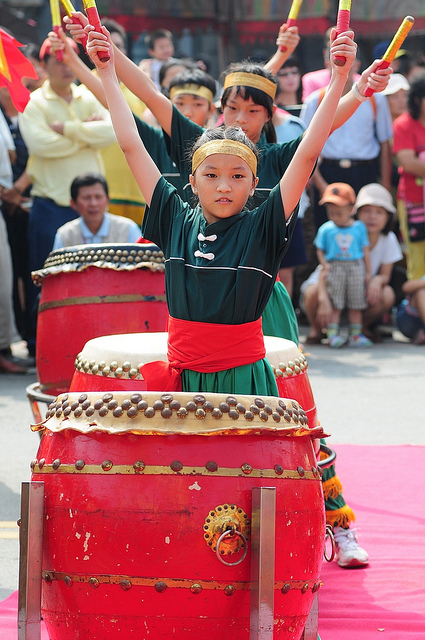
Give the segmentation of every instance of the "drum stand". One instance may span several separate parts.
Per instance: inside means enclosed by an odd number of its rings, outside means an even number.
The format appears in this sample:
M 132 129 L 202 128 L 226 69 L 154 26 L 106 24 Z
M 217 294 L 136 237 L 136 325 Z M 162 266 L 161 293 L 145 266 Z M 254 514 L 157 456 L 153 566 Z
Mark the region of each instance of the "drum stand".
M 18 640 L 40 640 L 41 634 L 41 595 L 42 573 L 43 532 L 44 510 L 44 482 L 31 481 L 22 483 L 20 531 L 20 559 L 19 582 L 18 617 Z
M 276 487 L 253 487 L 252 492 L 251 549 L 251 588 L 250 633 L 249 640 L 273 640 L 274 622 L 275 543 Z M 41 602 L 44 502 L 44 482 L 32 481 L 22 483 L 20 531 L 20 559 L 18 615 L 18 640 L 41 640 Z M 302 640 L 317 640 L 318 624 L 318 599 L 316 593 L 302 636 Z M 321 449 L 329 456 L 320 463 L 321 468 L 329 466 L 335 461 L 335 452 L 322 444 Z M 329 557 L 324 557 L 329 561 L 333 561 L 334 553 Z M 331 531 L 326 533 L 332 538 Z
M 274 620 L 274 594 L 275 538 L 276 489 L 272 487 L 254 487 L 252 491 L 251 546 L 251 585 L 250 640 L 273 640 Z M 317 640 L 318 634 L 318 597 L 316 593 L 303 633 L 301 640 Z M 337 455 L 332 449 L 321 443 L 320 451 L 326 454 L 326 458 L 317 463 L 321 469 L 331 466 L 334 462 Z M 332 552 L 329 557 L 325 554 L 325 559 L 330 562 L 334 559 L 335 549 L 332 531 L 327 528 L 326 536 L 331 538 Z
M 34 418 L 36 424 L 41 423 L 44 419 L 42 416 L 39 406 L 40 402 L 48 405 L 55 400 L 55 396 L 49 395 L 41 391 L 40 384 L 38 382 L 30 384 L 26 388 L 26 394 L 29 399 L 32 411 Z

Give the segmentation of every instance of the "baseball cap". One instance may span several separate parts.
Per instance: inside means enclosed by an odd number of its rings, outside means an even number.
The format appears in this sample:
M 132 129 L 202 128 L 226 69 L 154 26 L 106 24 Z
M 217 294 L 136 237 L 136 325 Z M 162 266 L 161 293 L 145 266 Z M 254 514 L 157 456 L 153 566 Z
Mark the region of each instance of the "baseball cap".
M 371 183 L 361 188 L 358 193 L 354 208 L 354 212 L 356 212 L 362 207 L 366 205 L 380 206 L 390 213 L 395 214 L 396 211 L 391 194 L 385 187 L 377 183 Z
M 387 86 L 382 92 L 383 95 L 392 95 L 396 93 L 400 90 L 404 90 L 408 91 L 410 87 L 408 80 L 401 74 L 395 73 L 391 75 Z
M 391 42 L 390 40 L 386 40 L 379 43 L 373 48 L 372 55 L 373 60 L 382 58 Z
M 405 49 L 399 49 L 394 56 L 394 59 L 397 59 L 404 56 L 411 57 L 413 57 L 412 56 L 411 52 Z
M 51 44 L 49 38 L 46 38 L 40 47 L 39 58 L 42 62 L 44 59 L 46 55 L 51 55 Z M 68 38 L 68 42 L 74 49 L 78 54 L 79 52 L 78 44 L 71 38 Z
M 323 205 L 329 203 L 335 204 L 339 206 L 344 206 L 349 204 L 354 205 L 356 198 L 355 192 L 351 186 L 345 183 L 330 183 L 325 189 L 322 197 L 318 204 Z

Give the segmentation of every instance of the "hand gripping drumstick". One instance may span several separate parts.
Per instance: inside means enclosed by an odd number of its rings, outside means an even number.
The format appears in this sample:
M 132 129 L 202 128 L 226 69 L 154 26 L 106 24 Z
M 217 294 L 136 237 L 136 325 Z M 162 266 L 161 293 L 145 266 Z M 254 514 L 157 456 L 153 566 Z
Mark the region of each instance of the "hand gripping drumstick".
M 393 60 L 397 52 L 400 48 L 414 23 L 414 17 L 408 16 L 404 18 L 404 19 L 382 58 L 382 62 L 378 66 L 376 70 L 388 68 Z M 375 91 L 368 86 L 363 94 L 367 97 L 370 97 Z
M 99 16 L 95 2 L 95 0 L 83 0 L 83 3 L 89 23 L 94 27 L 96 32 L 102 33 L 101 24 Z M 102 52 L 98 54 L 99 58 L 102 62 L 106 62 L 111 58 L 106 52 Z
M 339 4 L 336 29 L 337 31 L 337 36 L 349 29 L 350 17 L 351 4 L 351 0 L 340 0 Z M 345 66 L 346 58 L 342 56 L 335 56 L 333 62 L 338 66 Z
M 77 16 L 72 16 L 72 14 L 76 11 L 70 0 L 60 0 L 63 7 L 69 18 L 70 17 L 71 18 L 73 23 L 77 24 L 82 26 L 80 21 Z M 81 43 L 85 50 L 86 50 L 87 38 L 86 34 L 83 39 L 82 37 L 81 39 Z
M 50 0 L 50 6 L 52 22 L 52 28 L 54 33 L 58 34 L 58 31 L 61 25 L 61 19 L 59 7 L 59 0 Z M 58 50 L 55 54 L 56 60 L 59 62 L 63 62 L 63 50 Z
M 293 0 L 288 16 L 288 18 L 286 22 L 286 27 L 289 28 L 287 27 L 295 26 L 298 15 L 302 2 L 302 0 Z M 284 52 L 287 50 L 285 46 L 280 46 L 280 51 Z

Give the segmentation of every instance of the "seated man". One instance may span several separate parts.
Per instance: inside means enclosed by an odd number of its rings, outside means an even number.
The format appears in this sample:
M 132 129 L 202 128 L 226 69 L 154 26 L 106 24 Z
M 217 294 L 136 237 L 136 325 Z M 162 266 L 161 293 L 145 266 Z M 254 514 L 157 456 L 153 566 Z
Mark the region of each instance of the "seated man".
M 140 229 L 135 222 L 127 218 L 111 214 L 107 212 L 109 202 L 108 191 L 108 186 L 103 176 L 93 173 L 87 173 L 76 177 L 71 184 L 71 206 L 78 213 L 79 217 L 61 226 L 56 233 L 53 250 L 72 245 L 115 242 L 119 243 L 136 242 L 140 236 Z

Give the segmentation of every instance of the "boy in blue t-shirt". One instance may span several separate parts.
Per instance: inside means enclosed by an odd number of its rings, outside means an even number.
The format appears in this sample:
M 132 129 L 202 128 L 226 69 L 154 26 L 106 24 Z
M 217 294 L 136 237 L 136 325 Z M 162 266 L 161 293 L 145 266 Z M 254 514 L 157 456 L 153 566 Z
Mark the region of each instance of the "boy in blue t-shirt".
M 366 294 L 366 285 L 371 273 L 369 242 L 367 228 L 362 222 L 353 219 L 353 209 L 356 199 L 355 193 L 350 185 L 343 183 L 332 183 L 327 186 L 319 204 L 325 205 L 329 220 L 319 228 L 314 243 L 316 247 L 318 259 L 323 268 L 328 293 L 333 309 L 327 332 L 330 348 L 340 348 L 347 342 L 340 334 L 339 329 L 341 310 L 348 308 L 350 328 L 349 345 L 356 347 L 372 347 L 371 341 L 361 333 L 362 321 L 362 310 L 367 307 Z

